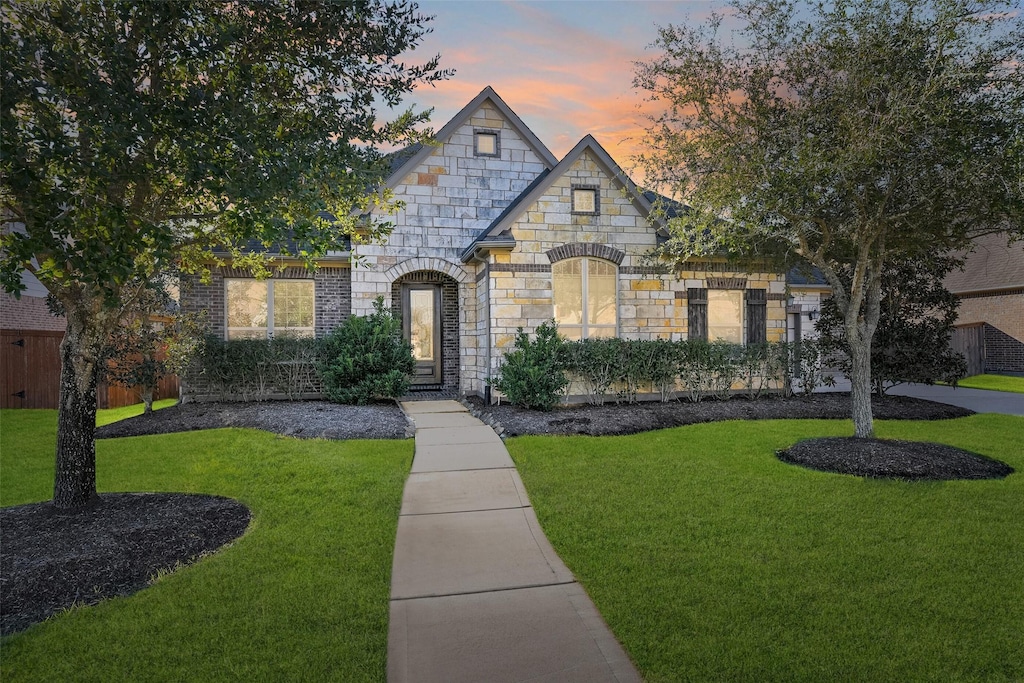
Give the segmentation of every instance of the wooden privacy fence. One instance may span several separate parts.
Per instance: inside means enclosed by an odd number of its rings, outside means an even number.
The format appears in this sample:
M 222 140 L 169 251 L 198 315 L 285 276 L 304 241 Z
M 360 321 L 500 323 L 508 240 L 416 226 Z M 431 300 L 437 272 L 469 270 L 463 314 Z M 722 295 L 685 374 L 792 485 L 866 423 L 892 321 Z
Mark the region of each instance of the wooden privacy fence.
M 985 370 L 985 322 L 955 326 L 951 339 L 951 345 L 954 351 L 961 353 L 965 357 L 967 364 L 967 376 L 982 374 Z
M 59 406 L 60 362 L 59 348 L 64 332 L 31 330 L 0 330 L 0 408 L 28 408 L 55 409 Z M 113 385 L 101 385 L 97 391 L 98 408 L 113 408 L 136 404 L 141 401 L 136 391 Z M 177 398 L 179 391 L 179 382 L 176 376 L 171 375 L 162 379 L 158 386 L 157 398 Z

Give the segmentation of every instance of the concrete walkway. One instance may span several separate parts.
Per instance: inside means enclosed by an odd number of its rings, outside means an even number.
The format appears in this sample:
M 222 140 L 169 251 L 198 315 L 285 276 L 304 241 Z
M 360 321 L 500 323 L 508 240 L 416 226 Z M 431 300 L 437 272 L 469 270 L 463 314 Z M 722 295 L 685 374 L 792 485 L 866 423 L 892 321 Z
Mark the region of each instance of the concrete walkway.
M 499 437 L 456 401 L 420 401 L 401 404 L 416 426 L 414 463 L 404 491 L 393 562 L 388 655 L 389 683 L 557 681 L 640 681 L 637 672 L 587 596 L 544 537 L 514 464 Z

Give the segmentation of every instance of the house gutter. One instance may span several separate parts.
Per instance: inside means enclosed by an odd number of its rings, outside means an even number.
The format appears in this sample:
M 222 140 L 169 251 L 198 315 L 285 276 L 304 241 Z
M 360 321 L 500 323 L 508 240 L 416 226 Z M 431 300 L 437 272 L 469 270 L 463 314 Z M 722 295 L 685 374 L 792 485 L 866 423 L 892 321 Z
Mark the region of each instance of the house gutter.
M 513 237 L 503 237 L 484 240 L 475 242 L 465 249 L 460 256 L 460 260 L 464 263 L 468 263 L 474 260 L 486 262 L 484 255 L 493 249 L 504 249 L 511 250 L 518 244 Z

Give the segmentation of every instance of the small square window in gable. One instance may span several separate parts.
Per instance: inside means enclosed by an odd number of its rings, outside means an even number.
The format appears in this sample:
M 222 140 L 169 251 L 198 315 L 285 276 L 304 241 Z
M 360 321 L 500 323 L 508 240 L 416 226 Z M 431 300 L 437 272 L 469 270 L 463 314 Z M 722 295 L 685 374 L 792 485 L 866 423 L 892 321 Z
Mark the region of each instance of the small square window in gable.
M 598 215 L 600 207 L 599 192 L 597 187 L 581 187 L 577 186 L 572 188 L 572 213 L 579 215 Z
M 495 157 L 500 157 L 500 136 L 498 131 L 490 130 L 476 130 L 474 133 L 474 155 L 478 156 Z

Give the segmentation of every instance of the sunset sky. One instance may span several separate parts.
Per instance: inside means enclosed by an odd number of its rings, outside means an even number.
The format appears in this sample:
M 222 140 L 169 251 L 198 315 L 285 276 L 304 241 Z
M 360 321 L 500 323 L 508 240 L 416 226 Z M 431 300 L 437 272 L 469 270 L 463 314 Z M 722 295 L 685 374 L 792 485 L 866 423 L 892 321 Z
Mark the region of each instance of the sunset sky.
M 443 67 L 457 70 L 452 80 L 417 90 L 410 100 L 421 107 L 435 107 L 432 124 L 436 131 L 487 85 L 492 86 L 559 159 L 587 134 L 591 133 L 622 166 L 627 169 L 643 122 L 641 114 L 642 95 L 632 87 L 634 60 L 650 58 L 654 53 L 647 47 L 656 39 L 658 25 L 704 22 L 712 8 L 722 8 L 722 2 L 665 0 L 648 2 L 644 1 L 544 0 L 527 2 L 479 0 L 419 0 L 421 12 L 437 17 L 432 23 L 434 31 L 414 54 L 414 58 L 441 53 Z

